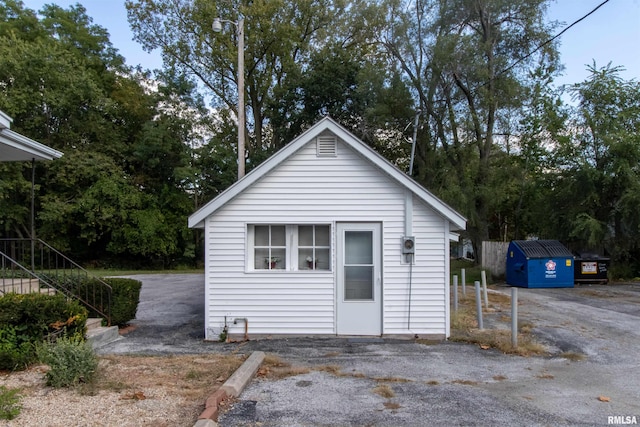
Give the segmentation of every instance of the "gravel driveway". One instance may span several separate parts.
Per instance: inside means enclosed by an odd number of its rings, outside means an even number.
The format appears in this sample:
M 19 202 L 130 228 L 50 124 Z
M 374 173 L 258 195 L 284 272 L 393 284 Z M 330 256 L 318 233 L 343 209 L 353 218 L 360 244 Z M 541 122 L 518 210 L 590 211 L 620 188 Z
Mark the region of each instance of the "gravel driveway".
M 520 321 L 535 324 L 534 333 L 548 346 L 553 356 L 526 358 L 506 355 L 472 345 L 447 342 L 431 345 L 418 344 L 411 341 L 376 339 L 272 339 L 233 344 L 203 343 L 203 275 L 148 275 L 134 277 L 143 281 L 136 329 L 121 340 L 102 349 L 102 353 L 139 353 L 150 354 L 266 351 L 297 365 L 314 368 L 309 373 L 277 380 L 254 379 L 228 413 L 219 420 L 221 426 L 292 426 L 365 425 L 388 426 L 463 425 L 491 426 L 508 425 L 546 426 L 607 425 L 613 422 L 640 420 L 640 284 L 593 286 L 583 286 L 571 289 L 519 289 Z M 568 354 L 583 354 L 583 361 L 560 357 Z M 379 386 L 385 386 L 387 393 L 380 393 Z

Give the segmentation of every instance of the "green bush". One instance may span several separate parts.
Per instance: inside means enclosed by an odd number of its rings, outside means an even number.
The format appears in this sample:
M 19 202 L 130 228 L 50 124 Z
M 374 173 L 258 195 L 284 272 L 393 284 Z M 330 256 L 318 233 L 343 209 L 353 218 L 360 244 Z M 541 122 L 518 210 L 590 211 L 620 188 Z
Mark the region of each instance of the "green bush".
M 98 360 L 90 344 L 77 337 L 59 338 L 55 343 L 45 343 L 37 347 L 37 351 L 38 359 L 43 363 L 49 365 L 50 369 L 46 374 L 46 379 L 47 385 L 58 388 L 61 387 L 67 387 L 92 382 L 95 377 L 98 364 Z
M 139 299 L 142 283 L 138 280 L 123 278 L 105 278 L 104 281 L 113 287 L 112 299 L 112 324 L 122 326 L 126 325 L 129 321 L 135 318 L 139 302 Z
M 19 415 L 22 408 L 20 404 L 20 399 L 19 390 L 15 389 L 9 389 L 3 386 L 0 386 L 0 420 L 11 420 Z
M 141 286 L 141 282 L 137 280 L 124 278 L 102 278 L 103 281 L 112 287 L 111 302 L 111 321 L 112 325 L 124 326 L 131 320 L 135 318 L 138 305 Z M 68 284 L 68 288 L 87 298 L 88 303 L 107 312 L 108 294 L 104 286 L 100 286 L 98 279 L 94 278 L 85 278 L 83 279 L 76 279 L 74 284 Z M 92 316 L 100 317 L 101 315 L 90 307 L 87 308 Z
M 62 336 L 76 336 L 81 338 L 85 335 L 87 311 L 82 305 L 74 301 L 68 301 L 62 294 L 50 295 L 36 293 L 24 294 L 10 293 L 0 297 L 0 369 L 12 370 L 25 368 L 35 357 L 35 345 L 45 340 Z
M 26 368 L 31 363 L 34 358 L 34 344 L 31 337 L 24 333 L 25 328 L 21 325 L 17 326 L 9 325 L 0 328 L 0 370 L 17 370 Z

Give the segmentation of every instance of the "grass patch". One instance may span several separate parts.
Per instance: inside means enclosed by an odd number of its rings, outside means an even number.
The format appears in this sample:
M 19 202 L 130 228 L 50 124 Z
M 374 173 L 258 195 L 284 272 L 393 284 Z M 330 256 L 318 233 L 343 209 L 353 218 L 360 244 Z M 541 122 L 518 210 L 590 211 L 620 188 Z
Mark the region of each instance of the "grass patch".
M 513 354 L 527 357 L 535 355 L 541 355 L 546 353 L 546 348 L 534 340 L 532 336 L 525 334 L 518 334 L 518 345 L 514 347 L 511 341 L 511 330 L 476 330 L 456 331 L 455 336 L 453 332 L 450 340 L 456 342 L 463 342 L 476 344 L 484 349 L 493 348 L 497 349 L 506 354 Z
M 379 395 L 385 398 L 390 398 L 395 397 L 395 393 L 391 387 L 385 384 L 381 384 L 381 385 L 376 386 L 373 390 L 374 393 Z
M 542 373 L 542 374 L 537 375 L 537 378 L 542 379 L 553 379 L 555 378 L 554 375 L 546 373 Z
M 377 377 L 372 379 L 377 382 L 385 382 L 400 383 L 404 383 L 411 382 L 413 381 L 405 378 L 393 377 Z
M 526 356 L 541 355 L 546 353 L 546 348 L 541 344 L 536 342 L 532 333 L 533 325 L 529 323 L 520 324 L 518 336 L 518 344 L 515 348 L 511 342 L 511 329 L 478 329 L 475 295 L 468 294 L 459 298 L 458 312 L 451 311 L 451 332 L 450 341 L 478 344 L 482 349 L 495 348 L 505 353 Z M 488 293 L 489 306 L 497 308 L 493 311 L 500 311 L 506 306 L 511 306 L 510 296 L 500 293 Z M 510 318 L 500 314 L 498 319 L 508 320 L 504 323 L 510 323 Z M 483 300 L 483 312 L 485 311 Z
M 430 380 L 426 382 L 427 385 L 436 386 L 436 385 L 440 385 L 440 382 L 437 380 Z
M 383 404 L 386 409 L 395 410 L 396 410 L 402 407 L 399 403 L 388 401 Z
M 327 372 L 337 376 L 343 376 L 342 372 L 340 367 L 336 365 L 323 365 L 315 368 L 316 371 Z
M 468 261 L 459 259 L 457 260 L 452 260 L 450 266 L 450 270 L 452 275 L 458 275 L 460 285 L 462 283 L 461 270 L 463 267 L 465 270 L 465 277 L 466 285 L 469 286 L 469 285 L 473 288 L 474 281 L 481 281 L 481 275 L 482 267 L 479 265 L 475 265 L 472 261 Z M 487 284 L 491 284 L 491 274 L 487 271 Z M 469 292 L 467 289 L 467 293 Z
M 20 403 L 20 390 L 16 389 L 10 389 L 0 385 L 0 420 L 12 420 L 20 414 L 22 407 Z
M 280 379 L 305 374 L 310 372 L 310 368 L 299 366 L 292 366 L 290 363 L 283 360 L 278 356 L 271 354 L 266 354 L 262 364 L 257 375 L 271 379 Z
M 452 335 L 454 331 L 463 331 L 478 327 L 477 321 L 476 314 L 475 310 L 468 306 L 464 305 L 460 305 L 457 311 L 451 310 L 451 323 Z
M 197 379 L 205 373 L 203 372 L 195 369 L 191 369 L 186 373 L 185 378 L 187 380 L 195 380 Z
M 511 305 L 511 299 L 510 295 L 499 293 L 492 292 L 487 294 L 490 305 L 496 305 L 501 307 L 506 306 L 510 307 Z
M 565 358 L 572 361 L 580 361 L 585 359 L 585 355 L 583 354 L 572 352 L 564 352 L 559 355 L 559 356 L 563 358 Z
M 502 375 L 497 375 L 492 378 L 496 381 L 503 381 L 507 379 L 507 377 Z
M 329 352 L 322 356 L 325 358 L 331 358 L 339 356 L 342 353 L 335 351 L 337 352 Z
M 438 340 L 420 339 L 416 339 L 415 342 L 419 344 L 426 345 L 437 345 L 441 343 L 443 341 Z

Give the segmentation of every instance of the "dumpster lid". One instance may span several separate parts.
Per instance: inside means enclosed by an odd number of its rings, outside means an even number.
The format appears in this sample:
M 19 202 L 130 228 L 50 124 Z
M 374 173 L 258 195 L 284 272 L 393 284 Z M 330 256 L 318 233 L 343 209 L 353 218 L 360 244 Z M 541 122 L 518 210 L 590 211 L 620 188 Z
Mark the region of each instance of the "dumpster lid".
M 560 257 L 573 257 L 573 255 L 563 244 L 556 240 L 520 240 L 514 242 L 522 251 L 527 258 L 537 258 Z

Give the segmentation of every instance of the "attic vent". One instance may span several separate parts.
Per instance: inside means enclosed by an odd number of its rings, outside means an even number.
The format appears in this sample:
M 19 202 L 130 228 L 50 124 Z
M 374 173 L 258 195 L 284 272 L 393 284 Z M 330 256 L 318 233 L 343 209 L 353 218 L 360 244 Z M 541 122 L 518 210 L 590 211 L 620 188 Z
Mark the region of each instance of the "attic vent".
M 337 137 L 333 135 L 318 136 L 316 140 L 317 150 L 317 157 L 333 157 L 337 156 Z

